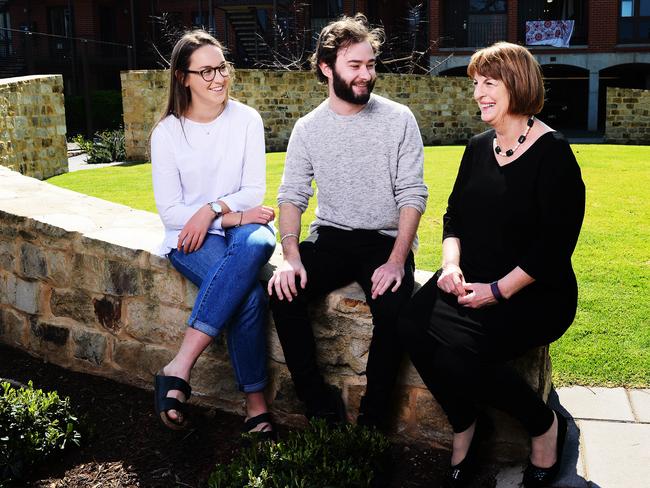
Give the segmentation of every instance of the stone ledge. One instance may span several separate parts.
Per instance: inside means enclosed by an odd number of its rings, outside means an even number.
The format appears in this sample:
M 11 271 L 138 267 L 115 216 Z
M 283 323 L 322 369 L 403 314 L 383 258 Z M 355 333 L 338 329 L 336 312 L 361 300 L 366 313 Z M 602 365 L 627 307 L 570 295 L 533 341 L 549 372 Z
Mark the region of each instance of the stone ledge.
M 149 389 L 153 374 L 174 355 L 182 339 L 186 319 L 196 294 L 196 288 L 176 272 L 166 260 L 153 255 L 164 230 L 158 216 L 55 187 L 0 167 L 0 251 L 8 253 L 0 261 L 0 341 L 73 370 L 88 372 Z M 372 330 L 371 318 L 361 287 L 353 284 L 333 292 L 312 308 L 316 336 L 322 338 L 319 358 L 328 381 L 341 388 L 351 416 L 356 414 L 365 383 L 365 361 Z M 394 439 L 402 441 L 449 447 L 451 432 L 444 416 L 410 363 L 406 360 L 395 396 Z M 242 414 L 242 397 L 236 388 L 224 339 L 220 337 L 200 359 L 193 375 L 194 401 Z M 268 396 L 277 419 L 282 423 L 297 425 L 304 423 L 271 319 L 268 333 L 270 377 Z M 521 460 L 527 453 L 527 440 L 522 430 L 511 420 L 496 414 L 500 430 L 496 454 L 500 459 Z M 550 364 L 547 348 L 532 351 L 517 364 L 532 386 L 546 397 L 550 387 Z M 269 264 L 262 270 L 262 277 L 268 276 L 282 257 L 277 249 Z M 418 270 L 415 280 L 421 284 L 432 274 Z

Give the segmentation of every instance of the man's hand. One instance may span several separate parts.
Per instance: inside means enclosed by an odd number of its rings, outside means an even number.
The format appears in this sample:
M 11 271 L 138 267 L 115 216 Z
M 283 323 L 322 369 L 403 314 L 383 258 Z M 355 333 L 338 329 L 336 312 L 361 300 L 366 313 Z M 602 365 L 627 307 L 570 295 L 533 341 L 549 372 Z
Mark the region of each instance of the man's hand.
M 463 296 L 459 296 L 458 301 L 459 304 L 469 308 L 479 308 L 490 305 L 495 305 L 497 301 L 492 292 L 490 285 L 485 283 L 465 283 L 463 287 L 467 294 Z
M 209 206 L 205 205 L 200 208 L 195 213 L 188 221 L 183 228 L 179 236 L 177 244 L 177 250 L 186 253 L 190 253 L 199 249 L 202 245 L 208 230 L 214 219 L 215 213 Z
M 465 283 L 464 277 L 462 271 L 458 265 L 454 264 L 446 264 L 443 268 L 441 273 L 437 281 L 437 285 L 442 291 L 461 297 L 465 296 L 467 293 L 464 287 Z
M 384 294 L 393 283 L 395 283 L 391 290 L 393 292 L 397 291 L 401 284 L 404 276 L 404 265 L 393 261 L 388 261 L 375 270 L 371 278 L 372 286 L 371 291 L 373 300 L 379 296 Z
M 271 296 L 274 288 L 278 299 L 282 300 L 286 297 L 290 303 L 295 295 L 296 297 L 298 293 L 296 286 L 296 276 L 300 276 L 300 285 L 303 290 L 306 286 L 307 282 L 307 273 L 301 261 L 299 254 L 293 256 L 285 257 L 281 265 L 277 268 L 269 281 L 267 290 Z

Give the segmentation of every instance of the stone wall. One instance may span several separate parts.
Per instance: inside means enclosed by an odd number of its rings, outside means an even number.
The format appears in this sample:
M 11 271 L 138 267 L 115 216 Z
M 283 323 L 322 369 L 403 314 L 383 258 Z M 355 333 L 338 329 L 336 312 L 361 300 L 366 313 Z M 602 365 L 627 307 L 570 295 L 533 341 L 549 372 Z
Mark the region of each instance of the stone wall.
M 63 88 L 63 80 L 61 75 L 40 75 L 0 79 L 0 164 L 13 170 L 39 179 L 43 179 L 66 172 L 68 168 Z
M 607 87 L 605 142 L 623 144 L 650 144 L 650 90 Z
M 175 353 L 182 339 L 186 320 L 196 295 L 196 288 L 172 268 L 168 261 L 152 254 L 163 232 L 158 216 L 55 187 L 0 167 L 0 283 L 0 341 L 67 368 L 103 376 L 151 390 L 153 376 Z M 313 316 L 320 354 L 319 359 L 328 381 L 341 388 L 350 414 L 355 416 L 365 384 L 365 364 L 372 328 L 370 313 L 360 287 L 354 284 L 330 294 L 314 307 Z M 406 360 L 395 396 L 394 439 L 450 447 L 451 432 L 443 414 L 411 365 Z M 220 338 L 199 360 L 193 374 L 193 401 L 242 414 L 242 394 L 237 391 L 224 340 Z M 267 393 L 278 422 L 292 425 L 304 423 L 274 328 L 270 323 L 268 334 L 271 383 Z M 499 434 L 496 455 L 503 459 L 522 460 L 527 451 L 527 439 L 522 429 L 506 416 L 497 416 Z M 521 359 L 517 365 L 537 391 L 546 398 L 550 388 L 550 362 L 547 349 L 542 348 Z M 278 250 L 263 272 L 267 277 L 281 257 Z M 432 273 L 417 272 L 416 280 L 422 284 Z
M 478 109 L 472 97 L 472 85 L 466 77 L 436 77 L 421 75 L 406 75 L 380 74 L 374 93 L 386 96 L 410 107 L 418 121 L 425 145 L 450 144 L 463 144 L 473 135 L 485 130 L 486 126 L 477 115 Z M 267 151 L 285 151 L 293 126 L 298 118 L 315 108 L 327 95 L 326 88 L 318 83 L 311 72 L 285 72 L 258 70 L 238 70 L 231 91 L 233 97 L 257 109 L 265 122 Z M 148 158 L 148 139 L 152 126 L 158 119 L 166 103 L 169 71 L 130 71 L 121 73 L 127 158 L 131 160 L 144 160 Z

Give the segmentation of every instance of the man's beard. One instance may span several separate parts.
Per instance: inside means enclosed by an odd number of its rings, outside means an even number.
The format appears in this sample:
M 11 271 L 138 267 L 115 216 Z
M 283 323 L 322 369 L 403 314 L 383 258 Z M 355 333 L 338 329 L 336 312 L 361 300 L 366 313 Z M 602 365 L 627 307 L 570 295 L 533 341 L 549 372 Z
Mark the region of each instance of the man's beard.
M 358 95 L 354 93 L 353 83 L 346 83 L 339 75 L 335 69 L 332 69 L 333 77 L 333 89 L 337 97 L 349 103 L 357 105 L 364 105 L 368 102 L 376 80 L 376 77 L 368 81 L 366 85 L 367 92 L 363 94 Z

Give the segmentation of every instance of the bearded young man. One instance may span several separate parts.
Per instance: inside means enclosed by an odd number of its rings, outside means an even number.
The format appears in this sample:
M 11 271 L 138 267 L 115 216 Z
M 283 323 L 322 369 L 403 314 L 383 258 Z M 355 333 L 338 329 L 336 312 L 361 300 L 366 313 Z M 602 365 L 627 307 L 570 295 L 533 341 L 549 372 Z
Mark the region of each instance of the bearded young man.
M 391 394 L 403 353 L 396 330 L 398 313 L 412 294 L 414 283 L 414 262 L 412 250 L 419 222 L 426 205 L 427 189 L 423 181 L 423 145 L 416 119 L 407 107 L 371 93 L 376 80 L 375 64 L 384 33 L 379 29 L 370 30 L 365 17 L 359 13 L 353 18 L 345 17 L 326 26 L 320 33 L 317 48 L 311 60 L 319 81 L 327 84 L 329 97 L 318 107 L 296 123 L 289 141 L 282 184 L 278 196 L 280 211 L 279 226 L 284 259 L 270 280 L 268 287 L 275 324 L 298 397 L 305 403 L 307 417 L 321 417 L 332 423 L 347 421 L 346 411 L 339 391 L 325 383 L 316 363 L 316 346 L 308 314 L 308 304 L 313 298 L 355 281 L 363 287 L 373 318 L 373 335 L 368 354 L 366 391 L 361 403 L 357 423 L 383 429 L 387 427 Z M 312 179 L 318 187 L 318 208 L 307 238 L 299 244 L 301 214 L 305 211 L 312 193 Z

